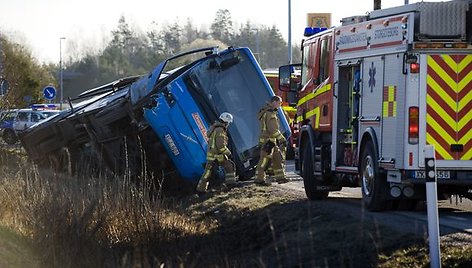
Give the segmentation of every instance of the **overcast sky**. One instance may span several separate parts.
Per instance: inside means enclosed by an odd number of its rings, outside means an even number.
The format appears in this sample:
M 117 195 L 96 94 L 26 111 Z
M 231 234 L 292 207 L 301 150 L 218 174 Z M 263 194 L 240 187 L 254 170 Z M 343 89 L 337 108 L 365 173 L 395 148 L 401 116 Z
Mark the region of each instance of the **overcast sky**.
M 286 40 L 288 35 L 288 0 L 220 0 L 216 1 L 204 0 L 158 0 L 152 1 L 144 0 L 26 0 L 3 0 L 0 6 L 0 32 L 6 32 L 31 48 L 33 55 L 43 62 L 59 62 L 60 37 L 67 37 L 62 43 L 62 56 L 67 59 L 67 53 L 71 51 L 67 46 L 77 46 L 82 49 L 86 47 L 91 49 L 102 46 L 105 41 L 102 36 L 108 36 L 111 30 L 116 28 L 119 17 L 124 15 L 131 27 L 138 28 L 144 31 L 150 28 L 153 21 L 160 25 L 177 21 L 185 24 L 187 18 L 191 18 L 194 25 L 208 29 L 218 9 L 228 9 L 237 25 L 243 24 L 249 21 L 253 24 L 270 26 L 277 25 Z M 307 18 L 307 13 L 332 13 L 332 25 L 339 25 L 339 20 L 344 17 L 356 15 L 362 15 L 373 9 L 373 0 L 291 0 L 292 16 L 292 44 L 300 43 Z M 382 8 L 390 7 L 404 4 L 405 0 L 382 0 Z M 410 0 L 409 3 L 418 2 Z

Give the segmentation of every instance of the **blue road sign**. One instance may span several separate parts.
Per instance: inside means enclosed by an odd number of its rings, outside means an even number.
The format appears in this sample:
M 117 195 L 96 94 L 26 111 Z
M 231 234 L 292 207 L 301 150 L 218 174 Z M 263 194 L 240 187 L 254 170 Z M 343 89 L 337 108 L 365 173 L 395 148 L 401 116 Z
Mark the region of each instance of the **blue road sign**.
M 50 100 L 54 99 L 56 95 L 56 89 L 52 86 L 48 86 L 43 89 L 43 94 L 45 99 Z

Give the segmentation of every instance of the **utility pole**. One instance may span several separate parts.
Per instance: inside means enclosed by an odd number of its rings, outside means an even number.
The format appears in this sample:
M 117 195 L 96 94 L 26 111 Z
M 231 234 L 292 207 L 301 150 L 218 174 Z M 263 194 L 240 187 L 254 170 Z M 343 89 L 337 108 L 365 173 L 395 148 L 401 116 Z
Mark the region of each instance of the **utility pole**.
M 63 102 L 64 98 L 63 97 L 63 76 L 62 59 L 62 40 L 63 40 L 67 39 L 64 37 L 60 37 L 60 60 L 59 64 L 60 70 L 60 95 L 61 93 L 60 102 L 60 108 L 62 111 Z
M 0 97 L 1 97 L 5 96 L 8 90 L 9 85 L 7 80 L 4 78 L 3 65 L 3 60 L 2 43 L 3 41 L 0 35 Z M 3 108 L 4 103 L 2 103 L 1 102 L 0 107 Z
M 374 10 L 376 10 L 381 9 L 381 0 L 374 0 Z
M 3 63 L 2 61 L 3 59 L 2 44 L 3 41 L 0 34 L 0 80 L 3 81 Z
M 291 37 L 291 0 L 288 0 L 288 64 L 291 64 L 292 62 L 292 54 Z

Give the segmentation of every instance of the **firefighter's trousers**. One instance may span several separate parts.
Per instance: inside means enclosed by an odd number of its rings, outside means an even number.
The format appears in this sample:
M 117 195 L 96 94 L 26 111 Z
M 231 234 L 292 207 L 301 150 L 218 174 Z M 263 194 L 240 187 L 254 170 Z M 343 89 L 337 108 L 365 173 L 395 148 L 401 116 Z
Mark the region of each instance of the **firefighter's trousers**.
M 282 157 L 282 162 L 283 170 L 285 170 L 286 164 L 286 146 L 279 146 L 279 149 L 281 153 Z M 272 166 L 272 161 L 270 161 L 266 170 L 266 172 L 270 175 L 274 175 L 273 164 Z
M 196 190 L 199 192 L 206 192 L 208 189 L 209 181 L 215 166 L 216 165 L 224 167 L 225 173 L 225 183 L 231 184 L 236 182 L 235 165 L 226 155 L 222 154 L 218 154 L 214 155 L 212 154 L 208 154 L 204 172 L 197 186 Z
M 284 155 L 283 157 L 282 152 L 278 146 L 274 146 L 271 152 L 267 152 L 266 150 L 261 149 L 260 154 L 260 158 L 256 170 L 256 177 L 255 182 L 266 182 L 266 170 L 270 163 L 274 173 L 274 179 L 278 182 L 282 182 L 286 180 L 284 160 Z

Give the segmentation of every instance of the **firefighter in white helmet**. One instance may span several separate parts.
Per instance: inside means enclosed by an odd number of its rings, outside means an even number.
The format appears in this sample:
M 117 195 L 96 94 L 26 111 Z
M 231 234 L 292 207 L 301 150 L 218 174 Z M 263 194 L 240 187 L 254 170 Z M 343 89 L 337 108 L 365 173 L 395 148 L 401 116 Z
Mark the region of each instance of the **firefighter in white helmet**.
M 225 184 L 230 185 L 236 183 L 235 168 L 235 164 L 230 159 L 231 153 L 227 146 L 228 143 L 227 130 L 228 125 L 233 122 L 233 116 L 227 112 L 223 112 L 219 117 L 219 118 L 210 128 L 207 135 L 208 135 L 207 160 L 204 172 L 197 186 L 196 191 L 200 193 L 203 193 L 208 191 L 209 180 L 212 174 L 212 171 L 215 166 L 223 166 L 225 173 Z

